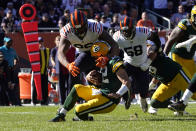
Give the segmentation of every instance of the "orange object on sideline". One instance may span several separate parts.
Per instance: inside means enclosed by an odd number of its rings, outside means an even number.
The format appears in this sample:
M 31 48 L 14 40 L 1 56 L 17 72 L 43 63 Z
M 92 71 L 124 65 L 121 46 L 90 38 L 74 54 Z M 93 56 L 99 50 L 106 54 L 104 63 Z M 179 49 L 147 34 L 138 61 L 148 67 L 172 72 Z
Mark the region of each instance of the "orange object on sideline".
M 31 99 L 31 74 L 29 73 L 19 73 L 18 78 L 19 76 L 19 80 L 20 94 L 20 99 Z

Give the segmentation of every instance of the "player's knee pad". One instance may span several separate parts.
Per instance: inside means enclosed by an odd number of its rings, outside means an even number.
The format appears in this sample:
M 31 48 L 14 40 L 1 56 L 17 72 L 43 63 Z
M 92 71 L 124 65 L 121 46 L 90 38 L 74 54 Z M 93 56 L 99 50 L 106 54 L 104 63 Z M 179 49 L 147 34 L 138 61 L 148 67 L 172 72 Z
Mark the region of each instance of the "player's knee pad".
M 74 111 L 76 115 L 76 116 L 82 120 L 88 120 L 88 113 L 84 113 L 84 114 L 77 112 L 77 111 L 76 107 Z

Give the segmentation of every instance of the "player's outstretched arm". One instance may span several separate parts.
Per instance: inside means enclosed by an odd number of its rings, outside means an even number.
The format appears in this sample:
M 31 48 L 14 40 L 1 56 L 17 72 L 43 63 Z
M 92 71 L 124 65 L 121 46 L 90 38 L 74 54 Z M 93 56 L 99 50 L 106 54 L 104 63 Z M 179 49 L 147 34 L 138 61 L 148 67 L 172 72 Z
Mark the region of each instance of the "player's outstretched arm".
M 164 53 L 168 55 L 168 54 L 170 51 L 174 43 L 179 41 L 180 39 L 180 37 L 181 39 L 184 34 L 184 31 L 180 28 L 179 27 L 175 27 L 171 33 L 168 39 L 168 40 L 165 45 L 164 49 Z

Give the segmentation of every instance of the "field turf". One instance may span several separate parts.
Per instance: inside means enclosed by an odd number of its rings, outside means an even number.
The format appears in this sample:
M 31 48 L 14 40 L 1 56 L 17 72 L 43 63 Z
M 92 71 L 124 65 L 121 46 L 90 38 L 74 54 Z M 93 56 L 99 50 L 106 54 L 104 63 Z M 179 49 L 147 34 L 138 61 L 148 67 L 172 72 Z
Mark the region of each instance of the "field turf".
M 131 105 L 131 108 L 129 110 L 125 110 L 123 105 L 119 105 L 113 112 L 106 114 L 94 115 L 94 121 L 92 122 L 81 121 L 77 122 L 73 122 L 72 119 L 74 115 L 73 109 L 68 113 L 66 117 L 66 122 L 52 123 L 47 121 L 56 116 L 56 111 L 59 106 L 37 106 L 7 107 L 0 107 L 0 131 L 171 131 L 196 131 L 196 104 L 189 104 L 186 110 L 192 115 L 189 116 L 177 117 L 173 115 L 173 112 L 167 109 L 160 109 L 157 116 L 153 116 L 147 113 L 143 113 L 138 105 Z

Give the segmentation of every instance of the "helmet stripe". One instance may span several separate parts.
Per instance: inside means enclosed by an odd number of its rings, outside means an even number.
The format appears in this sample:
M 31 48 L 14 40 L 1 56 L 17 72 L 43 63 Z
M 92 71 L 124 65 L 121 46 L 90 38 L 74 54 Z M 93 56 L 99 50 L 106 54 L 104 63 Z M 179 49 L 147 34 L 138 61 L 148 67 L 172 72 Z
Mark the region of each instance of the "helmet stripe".
M 74 29 L 75 27 L 75 26 L 73 18 L 73 14 L 71 14 L 71 22 Z
M 84 17 L 81 11 L 80 12 L 81 24 L 82 26 L 84 22 L 83 21 L 84 18 L 82 17 Z
M 132 26 L 132 19 L 130 17 L 129 22 L 129 28 L 133 27 Z
M 120 27 L 122 30 L 122 22 L 120 20 Z
M 124 19 L 124 28 L 126 25 L 127 15 Z
M 77 12 L 79 11 L 75 10 L 74 13 L 76 24 L 77 26 L 79 24 L 78 17 L 78 13 Z

